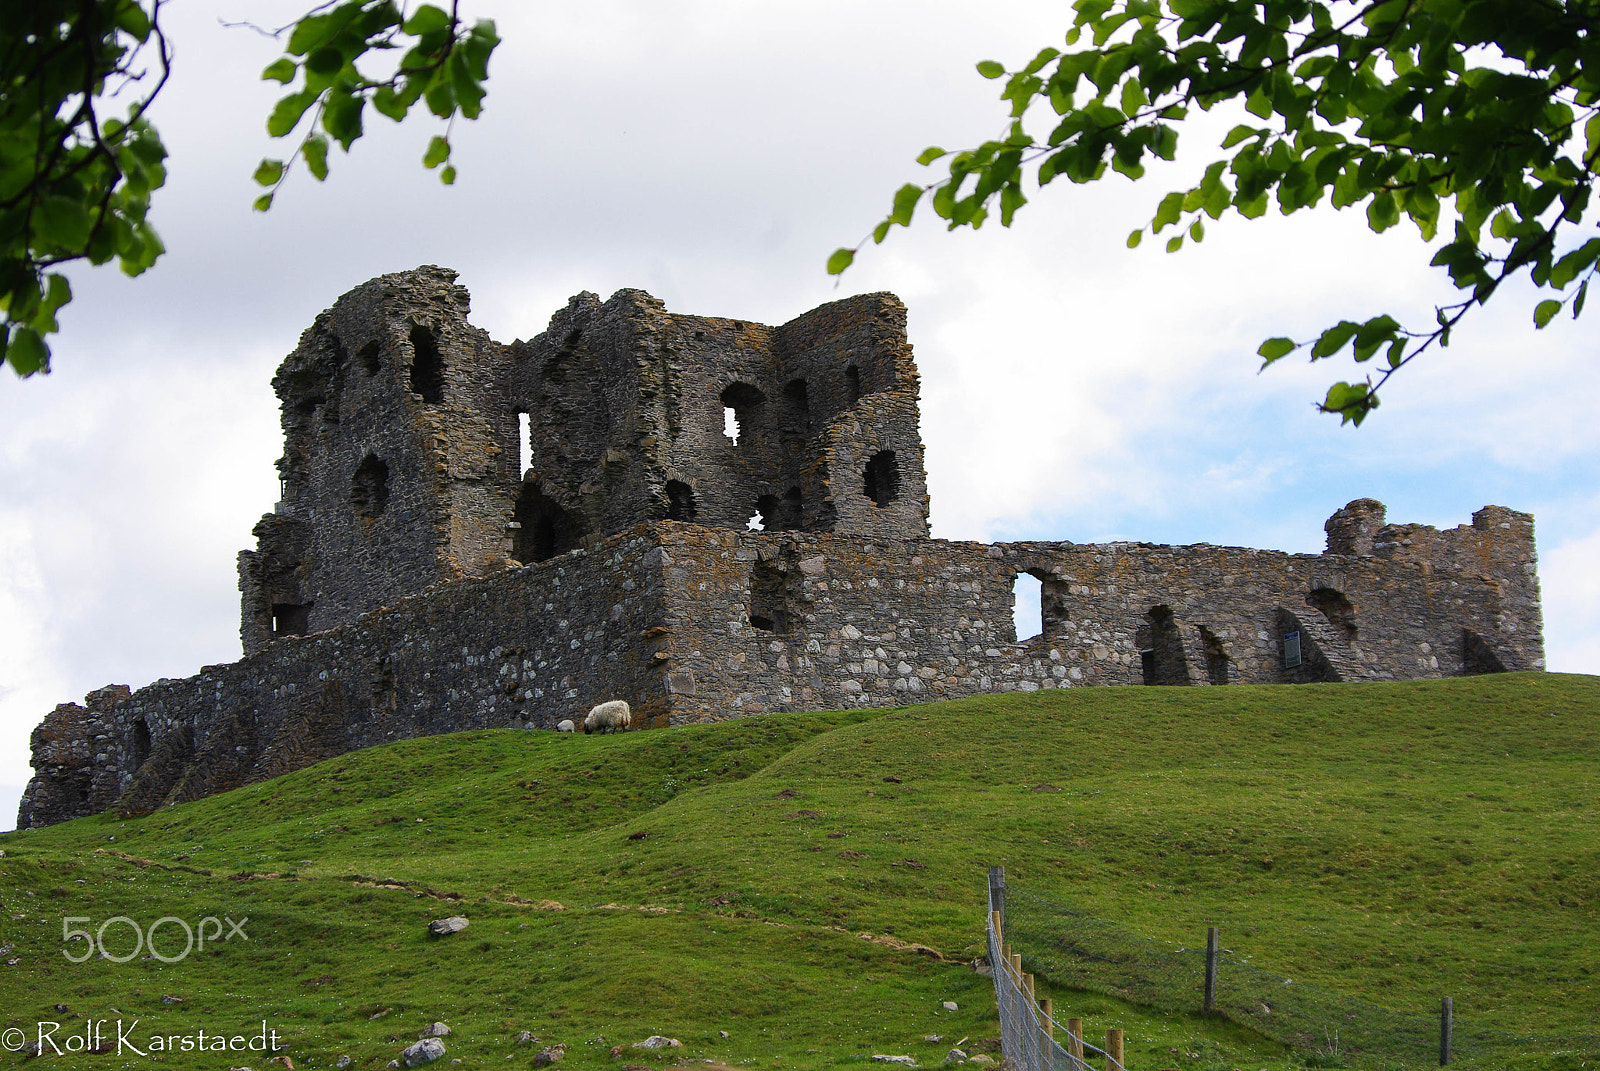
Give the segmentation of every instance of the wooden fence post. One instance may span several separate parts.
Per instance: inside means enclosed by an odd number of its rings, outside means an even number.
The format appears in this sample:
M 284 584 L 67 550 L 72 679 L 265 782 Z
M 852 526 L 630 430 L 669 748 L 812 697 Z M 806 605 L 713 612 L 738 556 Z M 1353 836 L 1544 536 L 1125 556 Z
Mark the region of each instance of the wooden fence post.
M 1448 1065 L 1452 1060 L 1453 1037 L 1453 997 L 1443 997 L 1441 1003 L 1440 1030 L 1439 1061 L 1440 1066 Z
M 1219 931 L 1216 926 L 1208 927 L 1205 967 L 1204 1000 L 1204 1012 L 1209 1013 L 1215 1012 L 1217 970 L 1219 946 Z
M 1054 1043 L 1053 1030 L 1053 1002 L 1049 997 L 1038 1001 L 1042 1015 L 1042 1036 L 1041 1041 L 1043 1050 L 1046 1055 L 1045 1063 L 1047 1067 L 1053 1066 L 1053 1047 Z
M 1107 1054 L 1107 1066 L 1106 1071 L 1115 1071 L 1119 1068 L 1125 1068 L 1124 1057 L 1124 1041 L 1125 1033 L 1122 1028 L 1109 1028 L 1106 1034 L 1105 1050 Z
M 1083 1071 L 1084 1067 L 1083 1058 L 1084 1054 L 1082 1038 L 1083 1030 L 1083 1020 L 1079 1018 L 1070 1018 L 1066 1021 L 1067 1039 L 1067 1051 L 1071 1061 L 1071 1071 Z

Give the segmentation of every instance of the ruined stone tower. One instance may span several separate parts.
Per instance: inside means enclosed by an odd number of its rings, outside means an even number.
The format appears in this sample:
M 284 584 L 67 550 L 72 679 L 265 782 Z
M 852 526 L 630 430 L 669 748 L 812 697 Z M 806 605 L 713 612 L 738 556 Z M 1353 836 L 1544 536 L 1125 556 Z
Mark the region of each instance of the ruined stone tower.
M 247 655 L 282 636 L 324 631 L 444 580 L 486 575 L 512 561 L 536 563 L 643 522 L 667 519 L 738 530 L 831 532 L 898 539 L 926 538 L 928 506 L 918 415 L 918 376 L 905 335 L 905 308 L 890 294 L 863 295 L 823 306 L 781 327 L 671 313 L 643 291 L 622 290 L 607 301 L 579 293 L 534 340 L 500 346 L 467 322 L 468 295 L 445 269 L 429 267 L 374 280 L 345 295 L 308 330 L 273 380 L 283 408 L 282 501 L 257 526 L 258 549 L 240 554 L 241 638 Z
M 1453 530 L 1387 522 L 1383 503 L 1358 498 L 1329 518 L 1323 555 L 1224 547 L 1034 542 L 989 545 L 930 539 L 915 369 L 899 300 L 879 293 L 826 304 L 780 327 L 670 313 L 643 291 L 577 295 L 536 339 L 500 345 L 467 322 L 468 296 L 446 269 L 428 267 L 367 282 L 320 315 L 274 377 L 285 431 L 281 499 L 239 561 L 244 660 L 137 690 L 115 685 L 54 709 L 32 735 L 34 774 L 18 814 L 24 829 L 113 808 L 130 815 L 282 774 L 344 752 L 402 738 L 480 728 L 549 729 L 603 699 L 626 698 L 639 726 L 664 727 L 781 710 L 800 711 L 1090 685 L 1211 685 L 1395 680 L 1544 668 L 1533 517 L 1490 505 Z M 1012 614 L 1020 575 L 1040 581 L 1039 633 L 1019 642 Z

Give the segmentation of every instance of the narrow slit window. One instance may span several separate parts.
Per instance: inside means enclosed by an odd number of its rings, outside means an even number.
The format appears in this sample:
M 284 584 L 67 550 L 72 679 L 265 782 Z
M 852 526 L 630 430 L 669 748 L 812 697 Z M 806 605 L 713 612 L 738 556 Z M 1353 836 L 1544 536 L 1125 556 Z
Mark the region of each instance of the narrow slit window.
M 518 412 L 520 450 L 519 459 L 519 474 L 525 475 L 532 466 L 531 416 L 526 412 Z

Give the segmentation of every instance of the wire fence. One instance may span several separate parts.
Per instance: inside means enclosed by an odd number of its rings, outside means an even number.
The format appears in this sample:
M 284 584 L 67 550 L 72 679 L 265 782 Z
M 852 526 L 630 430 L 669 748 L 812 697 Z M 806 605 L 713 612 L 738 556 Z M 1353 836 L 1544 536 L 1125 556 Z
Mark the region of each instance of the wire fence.
M 1059 1045 L 1049 1056 L 1043 1038 L 1063 1027 L 1031 1003 L 1031 976 L 1007 968 L 1006 951 L 1056 986 L 1099 993 L 1166 1012 L 1193 1013 L 1207 1008 L 1207 949 L 1182 948 L 1141 937 L 1119 926 L 1004 881 L 999 869 L 991 875 L 989 941 L 1006 1056 L 1017 1071 L 1083 1071 L 1084 1065 Z M 1447 1001 L 1439 1012 L 1405 1012 L 1381 1007 L 1252 967 L 1225 952 L 1214 953 L 1214 1012 L 1300 1051 L 1314 1067 L 1420 1068 L 1444 1063 L 1499 1066 L 1511 1057 L 1533 1054 L 1566 1057 L 1574 1068 L 1600 1059 L 1600 1035 L 1529 1036 L 1454 1019 Z

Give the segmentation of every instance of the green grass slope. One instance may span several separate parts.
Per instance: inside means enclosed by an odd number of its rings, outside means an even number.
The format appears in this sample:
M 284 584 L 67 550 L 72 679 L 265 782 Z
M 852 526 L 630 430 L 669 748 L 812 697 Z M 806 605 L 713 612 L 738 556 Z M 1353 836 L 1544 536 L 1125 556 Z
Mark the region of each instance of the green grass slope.
M 905 1054 L 935 1065 L 955 1040 L 997 1038 L 991 983 L 964 964 L 981 952 L 986 867 L 1004 864 L 1010 881 L 1157 940 L 1195 947 L 1214 924 L 1237 959 L 1377 1005 L 1427 1012 L 1450 994 L 1461 1019 L 1539 1035 L 1593 1035 L 1600 1006 L 1600 679 L 1553 675 L 1509 675 L 1400 685 L 1080 690 L 999 696 L 894 710 L 770 716 L 711 726 L 597 737 L 498 731 L 416 740 L 345 756 L 276 780 L 123 823 L 103 816 L 0 837 L 0 944 L 13 946 L 0 970 L 0 1027 L 35 1040 L 39 1021 L 60 1022 L 57 1043 L 92 1020 L 120 1020 L 144 1054 L 68 1055 L 63 1067 L 265 1067 L 265 1053 L 151 1052 L 149 1039 L 278 1032 L 298 1067 L 382 1067 L 435 1019 L 452 1026 L 445 1065 L 527 1067 L 544 1044 L 566 1044 L 562 1067 L 660 1066 L 700 1059 L 768 1067 L 864 1066 L 873 1053 Z M 1306 1059 L 1235 1025 L 1064 989 L 1053 991 L 1058 1017 L 1084 1016 L 1090 1037 L 1124 1026 L 1131 1070 L 1288 1068 Z M 63 919 L 92 930 L 119 915 L 148 927 L 159 918 L 244 920 L 245 937 L 209 942 L 181 960 L 73 961 L 83 942 L 63 943 Z M 1600 1054 L 1568 1044 L 1528 1050 L 1509 1062 L 1518 1068 L 1582 1068 Z M 653 1033 L 682 1039 L 682 1050 L 610 1052 Z M 472 920 L 461 934 L 430 939 L 426 922 L 456 913 Z M 103 944 L 119 958 L 135 948 L 130 926 L 111 924 Z M 162 926 L 157 948 L 170 959 L 185 947 L 181 926 Z M 1424 1051 L 1389 1066 L 1423 1067 L 1437 1061 Z

